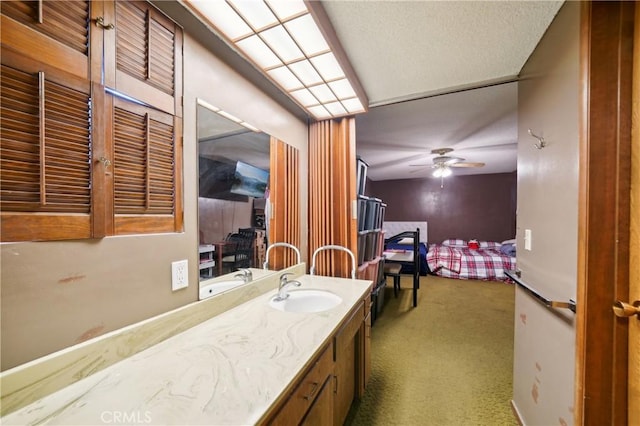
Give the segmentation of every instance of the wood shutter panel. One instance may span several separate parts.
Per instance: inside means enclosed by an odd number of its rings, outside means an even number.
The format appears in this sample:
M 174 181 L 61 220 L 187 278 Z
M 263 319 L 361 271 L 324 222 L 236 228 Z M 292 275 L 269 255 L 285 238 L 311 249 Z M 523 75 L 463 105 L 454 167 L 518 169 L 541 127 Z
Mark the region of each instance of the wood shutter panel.
M 181 124 L 176 117 L 147 107 L 116 99 L 114 103 L 113 117 L 114 129 L 113 147 L 114 153 L 114 206 L 116 234 L 122 234 L 148 232 L 172 232 L 181 229 L 181 187 L 181 140 L 180 136 Z M 175 220 L 178 216 L 180 220 L 180 224 Z
M 0 184 L 0 209 L 2 213 L 2 241 L 85 238 L 90 237 L 91 187 L 90 117 L 91 93 L 88 82 L 77 82 L 60 78 L 53 73 L 27 72 L 2 63 L 0 86 L 0 103 L 1 107 L 0 128 L 0 170 L 2 177 Z M 20 214 L 35 212 L 46 214 L 32 215 Z
M 0 1 L 2 16 L 2 41 L 3 47 L 8 47 L 29 57 L 48 64 L 71 73 L 79 77 L 88 78 L 89 68 L 90 1 L 42 1 L 40 9 L 38 1 L 12 1 Z
M 298 247 L 300 246 L 300 224 L 299 217 L 300 207 L 299 184 L 299 150 L 274 137 L 270 138 L 270 181 L 268 202 L 272 204 L 273 208 L 271 215 L 269 227 L 269 243 L 286 242 Z M 270 253 L 270 268 L 277 270 L 291 266 L 297 263 L 296 256 L 292 249 L 276 247 Z
M 115 4 L 116 27 L 115 38 L 115 87 L 118 91 L 155 106 L 163 111 L 181 116 L 179 104 L 182 93 L 181 89 L 182 31 L 177 25 L 146 2 L 119 2 Z

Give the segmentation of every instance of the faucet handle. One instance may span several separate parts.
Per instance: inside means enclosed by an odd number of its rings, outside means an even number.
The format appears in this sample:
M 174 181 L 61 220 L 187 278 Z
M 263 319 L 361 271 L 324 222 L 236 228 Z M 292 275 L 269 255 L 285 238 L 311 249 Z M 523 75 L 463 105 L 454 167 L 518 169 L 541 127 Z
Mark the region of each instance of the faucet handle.
M 294 274 L 290 272 L 286 272 L 282 274 L 281 273 L 280 279 L 280 283 L 286 283 L 288 280 L 287 276 L 291 275 L 295 275 Z

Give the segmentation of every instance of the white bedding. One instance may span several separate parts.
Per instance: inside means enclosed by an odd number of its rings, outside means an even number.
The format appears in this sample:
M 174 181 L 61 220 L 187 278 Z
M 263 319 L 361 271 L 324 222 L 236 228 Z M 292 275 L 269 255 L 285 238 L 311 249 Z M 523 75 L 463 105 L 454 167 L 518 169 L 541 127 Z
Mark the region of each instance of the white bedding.
M 420 231 L 420 242 L 427 244 L 428 239 L 427 228 L 427 222 L 396 221 L 385 221 L 383 224 L 383 228 L 385 231 L 385 238 L 388 238 L 406 231 L 414 231 L 418 228 Z

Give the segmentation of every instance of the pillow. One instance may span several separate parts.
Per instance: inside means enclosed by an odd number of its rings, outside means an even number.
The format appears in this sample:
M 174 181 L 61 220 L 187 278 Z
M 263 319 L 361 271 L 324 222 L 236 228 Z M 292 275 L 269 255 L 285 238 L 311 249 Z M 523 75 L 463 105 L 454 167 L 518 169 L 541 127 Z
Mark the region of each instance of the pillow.
M 447 239 L 442 242 L 442 246 L 443 245 L 451 247 L 467 247 L 468 243 L 466 240 L 456 239 Z
M 412 245 L 414 240 L 413 238 L 409 237 L 405 238 L 404 238 L 397 242 L 396 244 L 405 245 Z
M 508 240 L 503 241 L 502 240 L 501 245 L 504 244 L 516 244 L 516 239 L 510 239 Z
M 487 241 L 480 241 L 479 244 L 481 248 L 487 248 L 500 249 L 501 245 L 501 244 L 497 242 Z
M 507 244 L 502 244 L 500 247 L 500 252 L 505 255 L 512 257 L 516 257 L 516 245 L 511 243 L 505 243 Z

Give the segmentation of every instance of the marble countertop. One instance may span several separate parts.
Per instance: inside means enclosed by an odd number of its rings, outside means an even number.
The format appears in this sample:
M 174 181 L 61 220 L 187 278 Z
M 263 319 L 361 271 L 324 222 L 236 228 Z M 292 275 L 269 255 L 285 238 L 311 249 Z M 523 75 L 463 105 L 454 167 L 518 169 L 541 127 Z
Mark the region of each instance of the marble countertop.
M 371 281 L 305 275 L 297 278 L 302 284 L 301 288 L 330 290 L 344 299 L 341 304 L 327 311 L 316 313 L 302 313 L 282 312 L 268 306 L 268 301 L 277 291 L 273 290 L 206 321 L 3 417 L 2 424 L 42 424 L 87 425 L 113 424 L 248 425 L 257 422 L 335 330 L 353 307 L 368 291 Z

